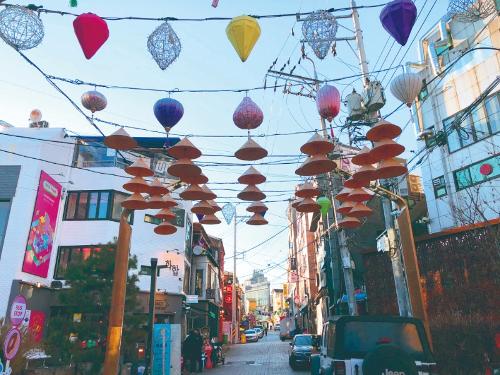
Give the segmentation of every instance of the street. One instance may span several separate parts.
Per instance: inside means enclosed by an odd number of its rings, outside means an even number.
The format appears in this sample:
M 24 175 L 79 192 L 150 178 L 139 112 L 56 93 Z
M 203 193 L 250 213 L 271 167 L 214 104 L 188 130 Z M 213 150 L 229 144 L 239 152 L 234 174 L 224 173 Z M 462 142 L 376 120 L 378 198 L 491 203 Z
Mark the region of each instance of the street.
M 255 343 L 232 345 L 226 355 L 226 364 L 215 369 L 206 371 L 213 375 L 224 374 L 253 375 L 278 375 L 293 374 L 297 373 L 302 374 L 308 374 L 308 370 L 293 371 L 289 366 L 288 361 L 288 351 L 290 340 L 281 343 L 278 332 L 269 332 L 268 336 Z

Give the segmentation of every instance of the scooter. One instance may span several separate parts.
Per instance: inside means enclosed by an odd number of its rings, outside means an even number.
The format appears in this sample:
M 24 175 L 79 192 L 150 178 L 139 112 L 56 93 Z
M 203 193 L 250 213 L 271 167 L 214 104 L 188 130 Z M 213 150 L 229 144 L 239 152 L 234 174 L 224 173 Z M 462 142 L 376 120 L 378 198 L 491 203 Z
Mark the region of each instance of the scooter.
M 215 366 L 219 364 L 225 365 L 225 357 L 223 351 L 223 345 L 220 343 L 212 343 L 213 349 L 212 357 L 213 359 L 213 365 Z

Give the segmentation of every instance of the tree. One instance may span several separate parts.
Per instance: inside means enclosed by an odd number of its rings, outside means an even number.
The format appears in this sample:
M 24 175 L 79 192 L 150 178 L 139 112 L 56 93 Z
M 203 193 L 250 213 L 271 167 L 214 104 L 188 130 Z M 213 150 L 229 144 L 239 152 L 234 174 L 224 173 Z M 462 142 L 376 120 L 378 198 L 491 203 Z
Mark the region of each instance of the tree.
M 65 277 L 67 287 L 60 292 L 59 299 L 62 307 L 53 312 L 49 325 L 47 341 L 48 352 L 62 364 L 77 364 L 86 363 L 85 370 L 88 374 L 98 374 L 104 360 L 105 344 L 108 325 L 108 317 L 110 309 L 116 244 L 110 243 L 103 246 L 80 264 L 69 267 Z M 127 283 L 124 328 L 122 340 L 122 352 L 126 358 L 131 358 L 135 352 L 135 343 L 144 341 L 145 333 L 141 326 L 146 320 L 146 315 L 139 312 L 140 305 L 137 299 L 138 291 L 137 283 L 138 279 L 137 275 L 129 273 Z M 135 256 L 129 260 L 129 270 L 137 269 L 137 260 Z
M 22 338 L 20 347 L 17 354 L 15 358 L 10 361 L 10 366 L 13 370 L 13 374 L 21 373 L 19 372 L 25 367 L 27 360 L 25 356 L 26 353 L 32 350 L 43 350 L 43 346 L 36 341 L 29 329 L 25 327 L 20 328 Z M 0 344 L 4 345 L 3 344 L 9 330 L 11 329 L 11 325 L 7 324 L 3 319 L 0 319 Z M 0 363 L 3 359 L 3 347 L 0 347 Z M 5 361 L 3 364 L 5 365 Z

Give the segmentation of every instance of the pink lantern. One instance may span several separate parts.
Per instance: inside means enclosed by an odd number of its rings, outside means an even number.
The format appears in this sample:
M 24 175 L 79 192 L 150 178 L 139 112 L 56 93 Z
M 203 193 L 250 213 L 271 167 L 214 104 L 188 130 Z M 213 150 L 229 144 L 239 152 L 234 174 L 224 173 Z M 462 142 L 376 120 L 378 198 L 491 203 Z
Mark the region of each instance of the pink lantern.
M 333 86 L 326 84 L 319 89 L 318 93 L 317 91 L 316 102 L 318 111 L 321 117 L 326 119 L 330 122 L 337 116 L 340 110 L 341 97 L 339 91 Z
M 252 101 L 250 97 L 246 96 L 238 106 L 235 111 L 233 115 L 233 121 L 238 128 L 250 130 L 251 129 L 255 129 L 261 125 L 263 121 L 263 113 L 257 104 Z

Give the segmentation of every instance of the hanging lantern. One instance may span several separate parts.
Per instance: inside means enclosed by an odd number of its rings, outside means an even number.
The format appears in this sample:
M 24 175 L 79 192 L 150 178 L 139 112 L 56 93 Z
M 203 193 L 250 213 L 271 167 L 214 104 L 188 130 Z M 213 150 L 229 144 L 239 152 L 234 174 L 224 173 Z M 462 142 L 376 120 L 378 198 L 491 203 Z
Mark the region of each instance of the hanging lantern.
M 207 198 L 204 200 L 212 200 L 217 198 L 217 196 L 207 185 L 203 185 L 202 187 L 203 191 L 207 194 Z
M 148 193 L 151 195 L 163 195 L 168 193 L 169 192 L 168 188 L 165 187 L 158 178 L 154 178 L 152 182 L 149 183 L 148 189 Z
M 184 191 L 179 194 L 180 198 L 191 201 L 194 200 L 208 200 L 212 199 L 212 195 L 208 194 L 207 192 L 203 190 L 203 188 L 197 185 L 193 184 L 193 185 L 188 186 Z
M 333 151 L 334 147 L 334 144 L 317 133 L 314 134 L 305 144 L 301 146 L 300 151 L 305 154 L 309 155 L 320 154 L 327 154 Z
M 327 214 L 331 207 L 331 200 L 324 196 L 319 196 L 316 201 L 320 206 L 320 210 L 322 215 L 324 216 Z
M 352 208 L 348 214 L 350 217 L 359 218 L 366 217 L 372 214 L 373 210 L 364 204 L 358 202 Z
M 149 191 L 150 185 L 141 177 L 134 177 L 123 185 L 123 188 L 127 191 L 135 193 L 148 193 Z
M 191 212 L 195 214 L 210 215 L 215 213 L 215 211 L 213 207 L 206 201 L 200 201 L 191 208 Z
M 156 214 L 154 216 L 159 219 L 164 220 L 172 220 L 176 218 L 176 216 L 172 211 L 167 208 L 163 208 Z
M 152 209 L 160 209 L 164 208 L 164 202 L 161 196 L 159 195 L 154 195 L 150 197 L 147 202 L 147 208 Z
M 350 214 L 349 213 L 356 204 L 356 203 L 351 201 L 347 201 L 345 202 L 344 202 L 338 207 L 336 211 L 344 215 Z
M 240 184 L 255 185 L 263 183 L 266 181 L 266 177 L 263 175 L 256 169 L 252 166 L 250 167 L 249 167 L 245 173 L 238 178 L 238 181 Z
M 344 187 L 354 189 L 365 187 L 369 186 L 370 180 L 356 179 L 355 179 L 351 177 L 344 182 Z
M 42 22 L 37 13 L 23 6 L 11 5 L 0 12 L 0 37 L 10 46 L 17 50 L 27 50 L 37 47 L 42 41 L 44 37 L 44 27 Z
M 374 159 L 373 158 L 370 154 L 370 150 L 369 148 L 365 146 L 356 155 L 352 157 L 351 161 L 353 164 L 362 166 L 365 165 L 369 165 L 373 164 L 378 161 Z
M 296 174 L 302 176 L 314 176 L 330 172 L 334 170 L 337 166 L 335 162 L 329 159 L 324 155 L 314 155 L 308 158 L 307 158 L 305 162 L 295 171 Z
M 122 150 L 124 151 L 133 149 L 137 147 L 138 145 L 134 138 L 130 137 L 130 136 L 123 128 L 119 128 L 119 129 L 110 135 L 104 138 L 104 144 L 108 147 L 117 150 Z
M 139 177 L 149 177 L 154 175 L 154 173 L 149 167 L 146 163 L 146 161 L 142 158 L 138 158 L 133 164 L 124 168 L 125 172 L 128 174 Z
M 173 146 L 167 150 L 168 154 L 176 159 L 190 159 L 190 160 L 199 158 L 202 154 L 200 150 L 190 142 L 188 138 L 186 137 Z
M 263 113 L 259 106 L 252 101 L 250 97 L 246 96 L 238 106 L 235 111 L 233 115 L 233 121 L 236 126 L 240 129 L 249 130 L 255 129 L 261 125 L 263 121 Z
M 394 0 L 385 5 L 380 14 L 380 20 L 384 28 L 400 45 L 404 46 L 407 42 L 417 17 L 417 8 L 412 0 Z
M 394 124 L 382 119 L 367 131 L 366 136 L 367 139 L 373 142 L 375 141 L 379 141 L 386 138 L 393 139 L 397 137 L 402 133 L 402 129 L 398 126 Z M 367 164 L 373 164 L 374 162 L 372 159 L 372 162 Z
M 299 212 L 308 213 L 312 213 L 316 212 L 320 210 L 320 205 L 312 199 L 310 198 L 304 198 L 300 204 L 295 209 Z
M 245 189 L 240 192 L 237 196 L 240 200 L 251 201 L 259 201 L 263 200 L 267 197 L 266 196 L 257 186 L 253 185 L 248 185 Z
M 226 28 L 226 33 L 229 40 L 238 54 L 242 62 L 246 61 L 260 36 L 261 30 L 259 24 L 255 18 L 248 16 L 240 16 L 232 19 Z
M 318 111 L 321 117 L 328 120 L 330 122 L 337 116 L 340 111 L 341 96 L 337 88 L 331 85 L 325 84 L 318 91 L 316 97 L 316 102 Z
M 165 22 L 157 27 L 148 38 L 147 47 L 153 58 L 161 69 L 164 70 L 177 59 L 181 51 L 181 43 L 176 33 L 168 22 Z
M 253 203 L 246 208 L 246 211 L 254 213 L 261 213 L 261 214 L 267 211 L 268 209 L 268 208 L 264 203 L 257 201 Z
M 364 188 L 361 188 L 357 189 L 353 189 L 351 193 L 349 194 L 348 198 L 350 201 L 357 202 L 362 202 L 370 200 L 374 195 L 374 193 Z
M 354 189 L 344 187 L 335 197 L 335 199 L 342 202 L 347 201 L 349 196 L 353 190 Z
M 248 219 L 246 223 L 249 225 L 264 225 L 268 224 L 268 221 L 259 213 L 254 213 L 252 217 L 249 219 Z
M 423 83 L 421 78 L 419 74 L 407 72 L 399 75 L 394 78 L 391 82 L 390 87 L 391 92 L 395 98 L 406 104 L 410 108 L 412 104 L 418 96 L 422 89 Z
M 209 215 L 205 215 L 200 221 L 201 224 L 210 225 L 216 225 L 221 223 L 221 221 L 213 214 Z
M 343 229 L 353 229 L 358 227 L 361 226 L 361 223 L 359 219 L 352 217 L 344 217 L 344 218 L 338 221 L 337 223 L 338 227 L 342 228 Z
M 192 177 L 197 176 L 201 174 L 201 168 L 197 166 L 189 159 L 184 158 L 174 161 L 167 169 L 167 173 L 172 176 L 179 177 L 180 179 L 188 177 Z
M 235 152 L 235 157 L 241 160 L 250 161 L 254 161 L 259 160 L 267 156 L 268 154 L 267 150 L 266 150 L 249 137 L 245 143 L 240 149 Z
M 137 193 L 133 193 L 131 196 L 124 200 L 121 204 L 122 207 L 126 209 L 137 210 L 143 210 L 148 208 L 148 204 L 147 202 L 141 194 Z
M 84 107 L 94 113 L 105 109 L 107 105 L 107 100 L 105 96 L 101 93 L 97 91 L 93 90 L 94 91 L 88 91 L 83 94 L 81 98 L 81 102 Z
M 188 176 L 183 176 L 178 179 L 181 179 L 179 180 L 188 184 L 195 184 L 200 185 L 205 184 L 210 180 L 202 173 L 198 175 Z
M 448 7 L 448 14 L 462 22 L 475 22 L 486 18 L 495 13 L 498 9 L 499 5 L 495 5 L 495 0 L 450 0 Z
M 177 228 L 172 224 L 166 221 L 164 221 L 155 227 L 154 230 L 155 233 L 161 235 L 169 235 L 173 234 L 177 232 Z
M 356 171 L 352 176 L 353 180 L 358 181 L 367 181 L 369 186 L 369 182 L 376 179 L 375 176 L 376 169 L 371 165 L 364 165 Z
M 488 176 L 492 174 L 494 169 L 492 165 L 488 163 L 484 163 L 486 164 L 482 164 L 480 168 L 480 174 L 484 176 Z
M 389 159 L 383 160 L 378 164 L 375 175 L 377 179 L 383 179 L 397 177 L 406 174 L 408 171 L 407 167 L 393 158 Z
M 338 25 L 336 19 L 329 11 L 320 10 L 312 13 L 305 19 L 302 25 L 302 31 L 304 38 L 319 59 L 324 59 L 328 53 L 332 44 L 335 40 L 335 37 L 338 29 Z
M 180 121 L 183 116 L 184 112 L 184 108 L 180 102 L 174 99 L 170 98 L 159 99 L 154 105 L 153 110 L 155 116 L 159 123 L 164 127 L 167 132 Z
M 396 142 L 391 139 L 382 139 L 382 140 L 374 142 L 374 145 L 370 153 L 375 160 L 380 160 L 392 158 L 397 156 L 404 152 L 405 148 L 404 146 Z
M 215 213 L 216 212 L 222 211 L 222 208 L 213 200 L 208 200 L 208 202 L 212 207 Z
M 92 58 L 109 37 L 109 30 L 105 20 L 93 13 L 84 13 L 75 18 L 73 22 L 74 31 L 84 54 L 87 59 Z
M 319 195 L 320 194 L 320 190 L 311 183 L 310 182 L 306 182 L 306 183 L 299 185 L 298 189 L 295 193 L 296 196 L 302 198 L 312 198 Z

